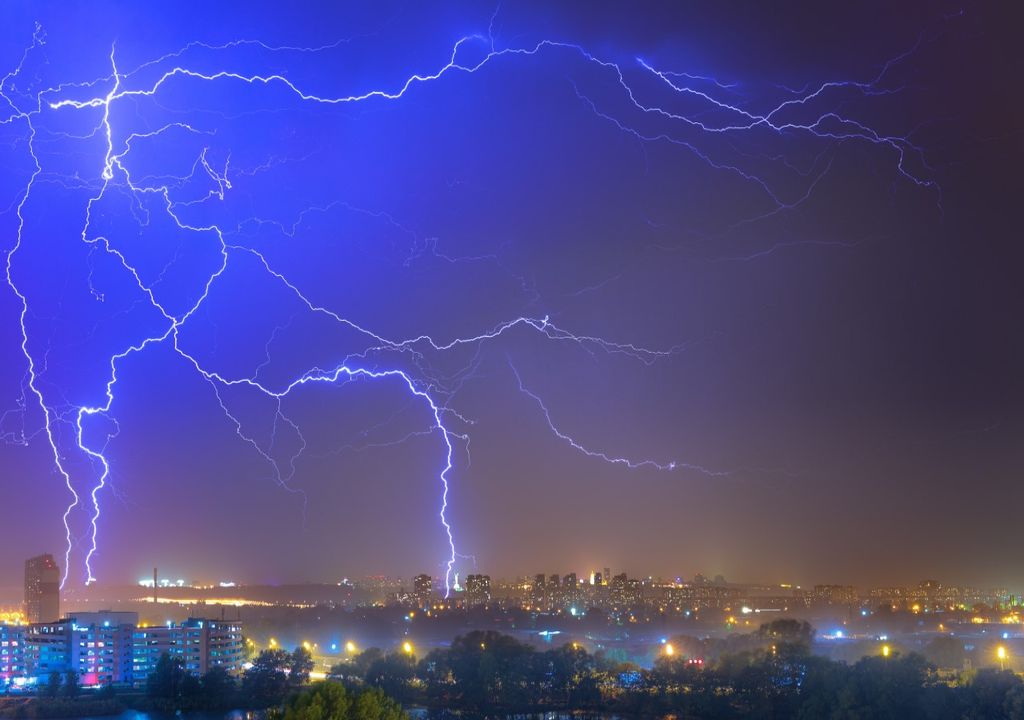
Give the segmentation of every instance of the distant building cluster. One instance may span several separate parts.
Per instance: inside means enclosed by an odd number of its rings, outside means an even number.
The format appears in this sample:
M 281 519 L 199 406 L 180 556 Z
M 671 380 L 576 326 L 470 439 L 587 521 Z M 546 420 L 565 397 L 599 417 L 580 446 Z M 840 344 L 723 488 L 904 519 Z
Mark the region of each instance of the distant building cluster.
M 1012 596 L 1006 588 L 999 588 L 987 590 L 964 586 L 945 585 L 933 580 L 926 580 L 913 587 L 892 586 L 871 589 L 866 600 L 874 606 L 889 606 L 895 610 L 928 611 L 935 610 L 970 609 L 981 605 L 996 607 L 1012 604 L 1021 605 L 1021 598 Z
M 689 615 L 709 610 L 731 612 L 781 612 L 829 607 L 871 611 L 881 608 L 912 611 L 969 610 L 977 606 L 1002 607 L 1013 604 L 1014 600 L 1005 589 L 983 590 L 925 581 L 914 587 L 895 587 L 871 589 L 865 592 L 850 584 L 820 584 L 807 588 L 785 584 L 767 585 L 729 583 L 721 574 L 711 579 L 698 573 L 691 581 L 628 577 L 626 573 L 612 574 L 605 568 L 580 578 L 576 573 L 559 574 L 541 573 L 509 582 L 492 583 L 489 575 L 471 574 L 445 600 L 429 575 L 421 574 L 413 578 L 413 592 L 399 589 L 390 595 L 392 601 L 425 609 L 442 604 L 450 608 L 489 605 L 548 613 L 576 613 L 595 607 L 616 618 L 635 622 L 661 613 Z
M 76 672 L 82 686 L 133 685 L 144 682 L 163 653 L 180 659 L 186 671 L 199 675 L 216 666 L 232 674 L 240 673 L 245 659 L 241 622 L 191 618 L 182 623 L 151 626 L 139 622 L 138 613 L 108 611 L 71 613 L 59 618 L 59 570 L 52 556 L 44 555 L 25 562 L 25 623 L 0 623 L 0 687 L 29 685 L 45 682 L 52 673 Z

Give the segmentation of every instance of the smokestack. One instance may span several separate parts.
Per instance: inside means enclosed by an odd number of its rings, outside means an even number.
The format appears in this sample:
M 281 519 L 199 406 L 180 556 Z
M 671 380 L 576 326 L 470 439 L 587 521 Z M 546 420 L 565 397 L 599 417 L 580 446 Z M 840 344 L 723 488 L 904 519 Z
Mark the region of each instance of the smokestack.
M 158 568 L 154 567 L 153 572 L 153 598 L 154 606 L 156 606 L 158 601 L 158 590 L 157 592 L 158 584 L 158 574 L 157 569 Z

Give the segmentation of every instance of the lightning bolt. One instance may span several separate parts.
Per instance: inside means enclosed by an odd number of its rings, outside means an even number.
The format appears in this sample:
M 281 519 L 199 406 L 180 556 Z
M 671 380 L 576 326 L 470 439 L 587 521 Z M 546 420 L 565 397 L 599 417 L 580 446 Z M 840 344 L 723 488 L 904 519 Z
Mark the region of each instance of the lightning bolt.
M 242 441 L 252 447 L 273 469 L 277 483 L 291 492 L 296 459 L 307 446 L 300 429 L 282 410 L 282 401 L 302 387 L 364 381 L 396 383 L 428 412 L 428 433 L 441 438 L 443 462 L 435 477 L 441 489 L 439 518 L 449 549 L 444 562 L 446 595 L 460 557 L 448 513 L 457 442 L 468 447 L 469 434 L 454 427 L 473 423 L 450 406 L 451 398 L 475 367 L 473 362 L 451 387 L 431 374 L 424 357 L 465 347 L 477 347 L 517 331 L 529 331 L 551 342 L 572 344 L 590 352 L 624 355 L 645 365 L 676 355 L 684 347 L 653 348 L 566 329 L 544 314 L 509 318 L 473 334 L 444 338 L 425 333 L 405 338 L 389 337 L 313 299 L 255 248 L 227 240 L 231 233 L 216 224 L 194 224 L 183 219 L 183 209 L 209 201 L 222 201 L 232 190 L 230 159 L 219 170 L 203 148 L 186 177 L 133 177 L 126 160 L 139 142 L 179 133 L 201 136 L 212 132 L 178 121 L 138 133 L 113 123 L 111 109 L 127 99 L 157 96 L 173 85 L 230 83 L 283 89 L 299 103 L 331 106 L 400 101 L 415 88 L 440 82 L 452 74 L 474 75 L 497 63 L 537 56 L 584 64 L 612 82 L 633 119 L 600 105 L 572 82 L 573 93 L 594 117 L 645 143 L 667 143 L 693 154 L 715 172 L 730 173 L 759 189 L 770 208 L 738 222 L 754 222 L 805 203 L 831 167 L 828 144 L 856 142 L 894 154 L 897 174 L 917 187 L 938 191 L 921 150 L 906 136 L 882 132 L 838 110 L 848 92 L 865 98 L 901 92 L 901 86 L 887 84 L 891 69 L 911 56 L 923 41 L 886 63 L 872 78 L 821 83 L 798 91 L 781 88 L 782 97 L 759 110 L 738 100 L 740 84 L 690 72 L 661 69 L 642 57 L 628 65 L 601 58 L 577 44 L 547 39 L 525 46 L 498 46 L 494 32 L 497 10 L 486 32 L 458 38 L 446 60 L 432 71 L 411 73 L 393 87 L 343 95 L 323 94 L 277 73 L 242 72 L 231 69 L 204 71 L 177 63 L 195 48 L 224 53 L 240 47 L 255 47 L 268 52 L 320 53 L 345 41 L 317 47 L 274 46 L 255 40 L 235 40 L 218 45 L 195 42 L 122 73 L 113 46 L 109 54 L 111 74 L 87 82 L 67 83 L 27 94 L 13 90 L 28 61 L 46 42 L 39 26 L 16 68 L 0 80 L 0 96 L 6 108 L 1 124 L 22 124 L 33 169 L 16 204 L 16 237 L 6 255 L 5 279 L 19 303 L 20 348 L 27 366 L 25 385 L 43 415 L 43 428 L 57 469 L 71 497 L 63 516 L 66 544 L 63 584 L 67 583 L 75 541 L 70 518 L 84 501 L 74 481 L 56 429 L 70 417 L 76 451 L 97 471 L 88 488 L 89 528 L 84 564 L 87 584 L 95 581 L 92 564 L 99 547 L 100 497 L 112 474 L 106 446 L 118 430 L 112 411 L 122 362 L 155 346 L 169 347 L 209 384 L 224 414 Z M 86 202 L 81 241 L 113 258 L 159 319 L 161 328 L 112 355 L 101 403 L 74 406 L 69 414 L 48 398 L 40 382 L 41 362 L 31 347 L 30 300 L 19 284 L 15 261 L 23 246 L 27 204 L 44 169 L 37 148 L 37 118 L 68 111 L 99 111 L 89 136 L 101 135 L 106 149 L 98 164 L 98 181 L 57 177 L 57 182 L 98 189 Z M 311 313 L 357 333 L 368 342 L 363 352 L 351 354 L 329 369 L 312 368 L 278 386 L 258 378 L 271 356 L 250 375 L 228 375 L 209 368 L 181 343 L 181 330 L 208 301 L 211 289 L 232 263 L 247 257 Z M 152 281 L 109 238 L 93 230 L 93 209 L 112 188 L 128 192 L 143 223 L 155 202 L 181 232 L 213 242 L 220 258 L 186 308 L 173 308 L 158 296 L 159 275 Z M 826 143 L 811 169 L 799 170 L 782 155 L 768 158 L 803 181 L 800 191 L 787 197 L 763 173 L 744 167 L 744 157 L 724 157 L 721 150 L 701 146 L 708 138 L 768 133 L 782 141 L 799 134 Z M 526 387 L 517 369 L 509 362 L 520 391 L 538 406 L 551 432 L 572 449 L 592 459 L 629 469 L 688 470 L 715 478 L 729 474 L 687 462 L 634 459 L 592 449 L 558 427 L 541 397 Z M 275 402 L 272 445 L 264 448 L 231 410 L 222 393 L 232 387 L 254 392 Z M 285 236 L 294 236 L 308 212 L 327 212 L 335 205 L 376 217 L 405 230 L 399 221 L 383 211 L 360 209 L 339 201 L 306 209 L 292 222 L 251 218 L 244 222 L 273 225 Z M 501 262 L 496 254 L 459 258 L 438 251 L 436 239 L 417 240 L 407 263 L 426 253 L 446 262 Z M 284 469 L 273 452 L 279 422 L 297 436 L 300 446 Z M 200 199 L 176 199 L 176 189 L 202 175 L 214 186 Z M 418 372 L 371 363 L 367 358 L 385 352 L 409 358 Z M 116 428 L 97 443 L 91 429 L 101 418 Z M 653 118 L 668 125 L 655 132 L 638 129 L 640 120 Z M 680 97 L 699 106 L 691 112 L 670 109 Z M 143 70 L 159 69 L 155 79 L 142 83 Z M 104 299 L 89 279 L 95 301 Z
M 661 462 L 649 459 L 634 459 L 612 455 L 604 451 L 591 449 L 582 444 L 570 435 L 562 431 L 555 423 L 547 406 L 541 397 L 526 387 L 518 370 L 510 360 L 509 366 L 517 382 L 519 391 L 524 395 L 532 399 L 540 409 L 550 430 L 554 435 L 580 453 L 590 458 L 597 459 L 610 464 L 623 466 L 632 470 L 644 468 L 650 468 L 661 471 L 688 470 L 696 472 L 709 477 L 724 477 L 731 474 L 725 471 L 709 469 L 702 466 L 686 462 L 674 461 Z

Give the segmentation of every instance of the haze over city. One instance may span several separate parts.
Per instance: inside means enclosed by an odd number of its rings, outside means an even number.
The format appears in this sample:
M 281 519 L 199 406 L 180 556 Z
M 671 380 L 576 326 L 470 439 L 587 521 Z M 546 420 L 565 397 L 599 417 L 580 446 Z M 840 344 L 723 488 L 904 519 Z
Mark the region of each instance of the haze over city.
M 1011 537 L 1024 496 L 1022 290 L 1017 215 L 1022 118 L 1014 30 L 999 8 L 913 3 L 844 6 L 692 4 L 389 4 L 294 8 L 190 3 L 130 6 L 20 3 L 5 9 L 1 30 L 0 201 L 6 284 L 0 287 L 0 463 L 4 501 L 0 589 L 17 599 L 25 558 L 52 552 L 71 597 L 88 585 L 132 585 L 158 565 L 165 576 L 200 583 L 283 584 L 427 573 L 449 586 L 475 572 L 503 578 L 609 569 L 641 577 L 714 577 L 759 584 L 915 585 L 922 580 L 1024 591 L 1024 570 Z

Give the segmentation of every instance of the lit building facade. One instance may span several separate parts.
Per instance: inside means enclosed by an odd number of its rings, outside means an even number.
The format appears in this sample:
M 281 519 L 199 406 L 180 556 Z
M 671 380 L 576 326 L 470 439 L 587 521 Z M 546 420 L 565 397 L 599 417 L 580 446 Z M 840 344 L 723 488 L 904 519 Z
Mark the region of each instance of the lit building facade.
M 77 614 L 70 618 L 69 667 L 79 673 L 79 680 L 82 686 L 123 685 L 132 684 L 134 680 L 132 633 L 138 622 L 138 614 L 131 612 L 90 612 Z
M 76 614 L 52 623 L 39 623 L 26 626 L 0 625 L 0 685 L 24 683 L 44 683 L 52 673 L 77 672 L 82 686 L 131 685 L 144 682 L 164 652 L 180 659 L 188 672 L 199 676 L 214 667 L 221 667 L 233 675 L 240 674 L 244 660 L 244 645 L 241 623 L 191 618 L 183 623 L 152 627 L 139 625 L 137 613 L 101 611 Z
M 467 600 L 472 603 L 484 603 L 489 601 L 491 597 L 491 581 L 490 576 L 479 574 L 471 574 L 466 576 L 465 590 Z
M 166 653 L 181 660 L 186 671 L 199 675 L 214 667 L 221 667 L 231 674 L 237 674 L 241 671 L 244 660 L 244 644 L 240 622 L 220 621 L 191 618 L 180 624 L 134 628 L 133 639 L 133 671 L 136 678 L 144 678 L 151 673 L 162 655 Z
M 0 685 L 6 684 L 16 678 L 21 678 L 25 676 L 25 661 L 24 642 L 25 630 L 23 626 L 0 624 Z
M 422 606 L 426 606 L 430 603 L 433 593 L 433 589 L 432 576 L 425 574 L 421 574 L 414 577 L 413 581 L 414 595 L 415 600 Z
M 24 663 L 26 676 L 32 679 L 44 681 L 51 673 L 63 673 L 70 670 L 71 620 L 62 620 L 57 622 L 32 624 L 27 627 L 24 637 Z

